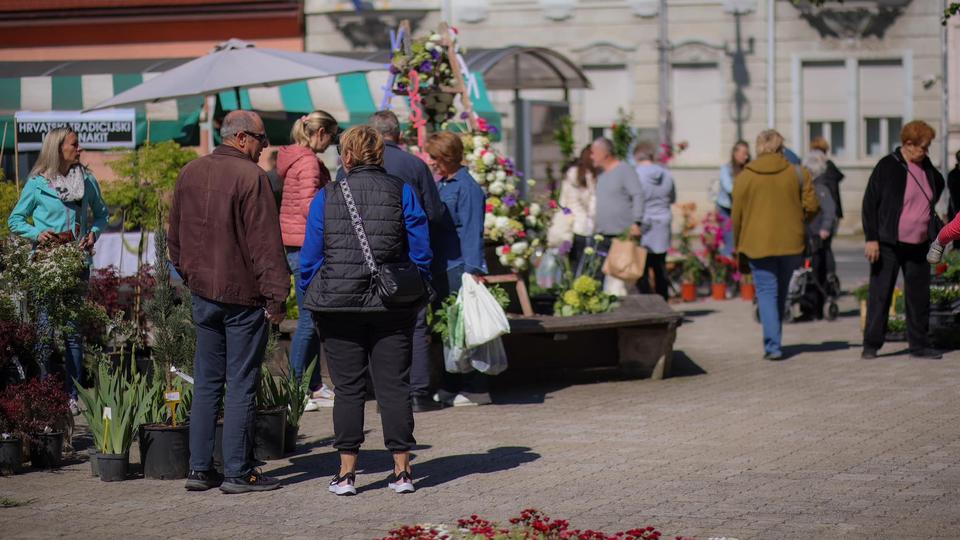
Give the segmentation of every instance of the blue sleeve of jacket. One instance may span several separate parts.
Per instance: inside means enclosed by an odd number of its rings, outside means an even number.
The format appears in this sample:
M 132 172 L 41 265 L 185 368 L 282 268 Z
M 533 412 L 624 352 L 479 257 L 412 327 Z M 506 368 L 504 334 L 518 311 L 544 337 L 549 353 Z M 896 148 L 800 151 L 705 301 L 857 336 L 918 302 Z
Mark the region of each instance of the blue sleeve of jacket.
M 42 231 L 27 221 L 32 215 L 37 206 L 37 190 L 35 184 L 28 181 L 21 192 L 19 200 L 12 211 L 7 221 L 10 231 L 35 242 Z
M 487 270 L 484 254 L 484 219 L 486 199 L 482 189 L 471 179 L 470 185 L 463 186 L 459 193 L 461 200 L 457 206 L 460 222 L 462 226 L 462 234 L 460 238 L 462 255 L 464 260 L 464 272 L 472 274 L 485 274 Z
M 304 242 L 300 252 L 300 267 L 299 294 L 303 295 L 311 282 L 324 263 L 324 232 L 325 210 L 325 189 L 320 189 L 312 201 L 306 225 Z
M 413 190 L 410 185 L 405 183 L 403 187 L 402 196 L 403 212 L 408 241 L 410 260 L 415 263 L 423 276 L 427 279 L 431 279 L 430 267 L 433 255 L 430 246 L 429 232 L 427 224 L 427 216 L 421 207 Z
M 734 184 L 734 179 L 729 164 L 726 164 L 720 168 L 720 187 L 721 191 L 729 196 L 732 196 Z
M 106 229 L 108 223 L 109 211 L 107 205 L 104 200 L 98 183 L 93 175 L 87 175 L 85 179 L 88 190 L 86 196 L 90 196 L 90 201 L 89 205 L 92 211 L 94 219 L 93 223 L 89 230 L 94 233 L 95 238 L 99 238 L 104 229 Z

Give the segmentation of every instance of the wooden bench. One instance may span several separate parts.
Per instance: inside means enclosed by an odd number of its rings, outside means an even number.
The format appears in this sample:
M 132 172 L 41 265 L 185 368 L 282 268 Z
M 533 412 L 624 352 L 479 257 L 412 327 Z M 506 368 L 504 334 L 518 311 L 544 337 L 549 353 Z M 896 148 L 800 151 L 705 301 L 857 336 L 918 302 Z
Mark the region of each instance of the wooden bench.
M 510 315 L 511 333 L 503 337 L 511 369 L 538 369 L 616 367 L 627 377 L 661 379 L 670 375 L 670 366 L 677 329 L 683 317 L 657 295 L 631 295 L 623 298 L 619 307 L 609 313 L 567 317 Z

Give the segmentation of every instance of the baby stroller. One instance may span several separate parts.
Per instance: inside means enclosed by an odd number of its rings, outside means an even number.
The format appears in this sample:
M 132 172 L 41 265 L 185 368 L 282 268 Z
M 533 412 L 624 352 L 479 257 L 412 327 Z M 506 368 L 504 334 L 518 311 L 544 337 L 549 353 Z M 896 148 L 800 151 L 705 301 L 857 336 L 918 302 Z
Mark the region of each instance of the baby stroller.
M 782 319 L 785 322 L 826 318 L 829 322 L 835 320 L 839 314 L 837 299 L 840 293 L 840 283 L 836 274 L 827 270 L 826 259 L 828 255 L 820 243 L 808 241 L 808 249 L 802 265 L 793 271 L 788 287 L 787 299 Z M 755 307 L 755 318 L 759 322 L 759 308 Z

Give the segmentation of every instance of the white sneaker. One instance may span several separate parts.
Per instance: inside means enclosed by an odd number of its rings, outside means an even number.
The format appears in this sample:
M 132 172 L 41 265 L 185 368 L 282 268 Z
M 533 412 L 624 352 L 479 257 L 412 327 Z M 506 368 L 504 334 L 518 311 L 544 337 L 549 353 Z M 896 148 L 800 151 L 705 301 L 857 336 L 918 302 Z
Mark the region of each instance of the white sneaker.
M 403 471 L 398 475 L 391 473 L 388 483 L 388 488 L 394 490 L 397 494 L 410 493 L 415 491 L 412 479 L 408 471 Z
M 309 412 L 316 411 L 320 409 L 320 407 L 318 404 L 311 400 L 307 400 L 307 402 L 304 407 L 304 412 Z
M 492 403 L 489 393 L 474 393 L 462 392 L 457 394 L 452 401 L 452 406 L 457 407 L 486 405 Z
M 328 490 L 333 493 L 339 496 L 350 495 L 355 495 L 357 492 L 355 486 L 356 478 L 355 473 L 351 472 L 342 477 L 338 475 L 331 480 Z
M 317 408 L 309 410 L 317 410 L 321 408 L 332 408 L 334 405 L 334 398 L 311 398 L 308 405 L 313 404 Z
M 311 399 L 325 398 L 326 399 L 333 400 L 335 396 L 334 392 L 328 387 L 324 384 L 317 390 L 313 392 L 310 396 Z
M 448 406 L 452 406 L 454 400 L 457 396 L 457 394 L 441 389 L 434 394 L 433 399 L 435 401 L 444 404 Z

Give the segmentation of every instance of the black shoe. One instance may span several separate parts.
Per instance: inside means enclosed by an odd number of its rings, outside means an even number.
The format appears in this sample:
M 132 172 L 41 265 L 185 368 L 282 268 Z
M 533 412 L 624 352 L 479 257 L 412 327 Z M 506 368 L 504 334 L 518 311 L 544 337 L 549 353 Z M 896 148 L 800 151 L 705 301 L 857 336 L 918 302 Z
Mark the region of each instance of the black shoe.
M 925 348 L 912 351 L 908 354 L 911 358 L 924 359 L 942 359 L 942 353 L 937 350 L 928 348 Z
M 767 353 L 764 355 L 764 359 L 772 361 L 779 361 L 784 359 L 785 357 L 782 352 L 778 352 L 776 353 Z
M 188 491 L 204 491 L 218 487 L 223 483 L 223 477 L 215 469 L 207 471 L 199 471 L 191 470 L 188 475 L 185 486 Z
M 275 478 L 264 475 L 259 471 L 255 469 L 245 475 L 240 477 L 230 478 L 225 478 L 220 488 L 222 492 L 229 494 L 274 490 L 281 487 L 280 480 Z
M 430 397 L 426 396 L 415 395 L 411 397 L 412 405 L 412 409 L 414 413 L 418 413 L 434 411 L 442 409 L 443 405 L 439 402 L 433 401 Z
M 877 349 L 863 348 L 861 355 L 861 359 L 876 359 L 878 355 Z

